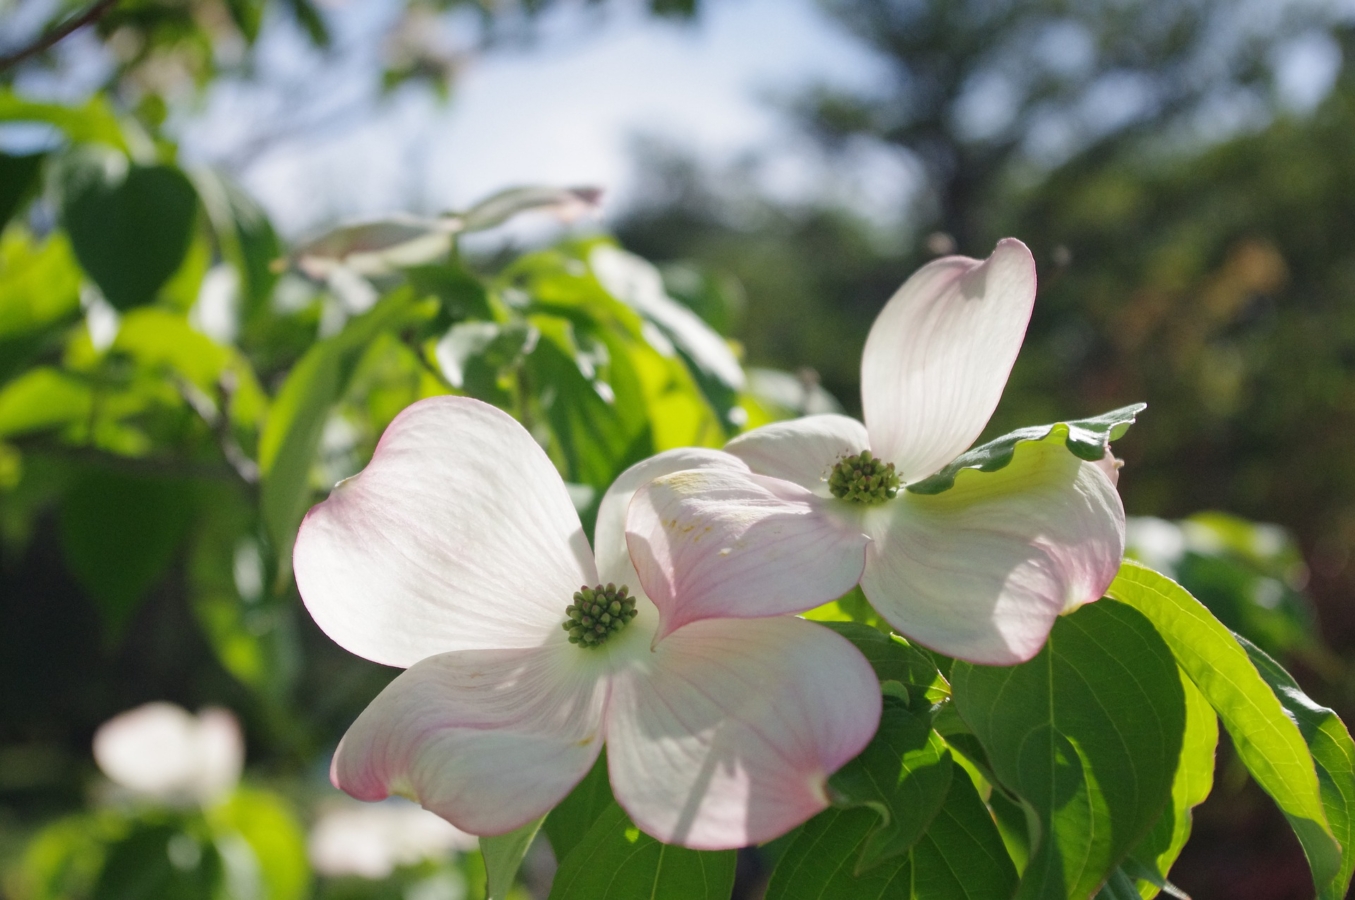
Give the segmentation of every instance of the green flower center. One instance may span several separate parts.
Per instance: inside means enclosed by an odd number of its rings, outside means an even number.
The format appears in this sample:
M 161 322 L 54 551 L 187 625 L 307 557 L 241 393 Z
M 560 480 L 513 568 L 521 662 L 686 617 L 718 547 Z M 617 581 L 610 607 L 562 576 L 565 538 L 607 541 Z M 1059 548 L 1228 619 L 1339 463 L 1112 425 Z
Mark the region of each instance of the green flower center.
M 828 479 L 829 490 L 837 498 L 864 504 L 877 504 L 893 498 L 898 494 L 901 484 L 893 463 L 886 463 L 872 456 L 870 450 L 863 450 L 860 454 L 846 457 L 835 465 Z
M 573 603 L 566 608 L 567 619 L 561 627 L 568 632 L 570 642 L 585 647 L 601 646 L 611 636 L 624 629 L 637 614 L 635 597 L 627 596 L 628 588 L 609 583 L 590 588 L 585 586 L 573 595 Z

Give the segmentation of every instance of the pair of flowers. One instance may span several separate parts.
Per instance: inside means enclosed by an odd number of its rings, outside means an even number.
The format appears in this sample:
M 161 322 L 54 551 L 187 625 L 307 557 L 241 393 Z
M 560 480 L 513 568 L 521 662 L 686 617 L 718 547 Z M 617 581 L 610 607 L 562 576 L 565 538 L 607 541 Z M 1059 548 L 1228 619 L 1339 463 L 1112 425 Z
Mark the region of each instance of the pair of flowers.
M 661 840 L 700 849 L 733 848 L 775 838 L 827 806 L 826 777 L 862 750 L 878 728 L 881 688 L 863 656 L 835 633 L 791 615 L 843 595 L 858 583 L 881 616 L 908 637 L 948 655 L 988 664 L 1013 664 L 1035 655 L 1058 615 L 1099 597 L 1114 575 L 1123 550 L 1124 514 L 1109 471 L 1046 441 L 1022 443 L 1011 463 L 996 472 L 964 472 L 949 491 L 928 496 L 902 490 L 936 472 L 969 447 L 991 417 L 1022 341 L 1036 292 L 1034 263 L 1024 244 L 1008 238 L 984 262 L 950 256 L 917 271 L 885 306 L 866 341 L 862 372 L 865 424 L 840 416 L 815 416 L 756 429 L 718 451 L 691 449 L 664 452 L 625 471 L 602 498 L 592 550 L 557 472 L 526 431 L 502 411 L 467 398 L 438 397 L 411 406 L 389 426 L 369 466 L 309 513 L 298 537 L 293 561 L 302 598 L 320 627 L 347 650 L 377 662 L 408 667 L 359 717 L 337 748 L 330 775 L 335 785 L 361 800 L 408 795 L 468 832 L 492 836 L 539 818 L 569 793 L 607 744 L 609 774 L 616 799 L 639 827 Z

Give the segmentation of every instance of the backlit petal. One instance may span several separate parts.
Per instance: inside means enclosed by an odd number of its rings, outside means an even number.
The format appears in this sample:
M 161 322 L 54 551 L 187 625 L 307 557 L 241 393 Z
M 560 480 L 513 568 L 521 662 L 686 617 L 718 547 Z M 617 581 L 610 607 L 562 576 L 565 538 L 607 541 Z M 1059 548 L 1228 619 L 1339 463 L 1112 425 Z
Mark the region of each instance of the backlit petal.
M 502 834 L 539 817 L 561 800 L 586 773 L 600 752 L 607 689 L 601 665 L 584 657 L 588 652 L 566 645 L 546 648 L 460 651 L 427 658 L 398 676 L 366 709 L 348 731 L 335 754 L 330 777 L 335 786 L 361 800 L 380 800 L 392 794 L 406 795 L 468 833 L 484 835 Z
M 956 256 L 936 260 L 916 271 L 889 301 L 873 324 L 864 349 L 862 364 L 862 396 L 865 421 L 875 455 L 895 463 L 905 483 L 927 477 L 969 448 L 984 428 L 998 402 L 1021 345 L 1032 310 L 1036 286 L 1035 265 L 1028 249 L 1016 239 L 1004 239 L 985 262 Z
M 302 598 L 317 623 L 331 638 L 351 652 L 384 664 L 403 666 L 451 649 L 533 647 L 559 635 L 565 607 L 579 586 L 597 582 L 591 552 L 564 485 L 546 455 L 515 420 L 495 408 L 466 397 L 434 397 L 409 406 L 386 430 L 369 465 L 359 475 L 340 484 L 303 522 L 294 552 L 295 574 Z
M 1100 467 L 1077 459 L 1057 441 L 1019 444 L 1013 462 L 995 473 L 962 470 L 953 489 L 937 495 L 905 494 L 866 516 L 873 539 L 861 585 L 878 613 L 907 637 L 950 656 L 984 664 L 1009 665 L 1031 659 L 1043 644 L 1056 617 L 1102 595 L 1117 571 L 1124 549 L 1124 513 L 1118 494 Z
M 595 530 L 595 551 L 600 581 L 627 585 L 639 591 L 639 581 L 626 546 L 625 518 L 634 493 L 641 487 L 655 478 L 690 469 L 725 468 L 747 473 L 747 467 L 737 458 L 721 451 L 702 448 L 682 448 L 663 452 L 634 465 L 623 472 L 609 488 L 600 503 Z
M 878 726 L 881 704 L 878 680 L 860 653 L 843 638 L 818 625 L 790 617 L 755 620 L 707 620 L 687 626 L 615 676 L 607 717 L 608 764 L 615 797 L 639 827 L 662 841 L 703 849 L 735 848 L 773 839 L 827 807 L 826 777 L 865 748 Z
M 864 424 L 843 415 L 823 414 L 774 423 L 756 429 L 733 439 L 725 447 L 726 451 L 742 459 L 754 472 L 779 478 L 795 483 L 825 497 L 830 496 L 826 480 L 836 462 L 870 447 Z
M 788 481 L 724 469 L 684 471 L 654 480 L 636 492 L 627 518 L 627 543 L 644 590 L 660 611 L 656 643 L 689 622 L 716 617 L 752 618 L 803 611 L 842 595 L 858 582 L 864 565 L 867 537 L 851 519 L 834 513 L 840 501 L 823 499 Z

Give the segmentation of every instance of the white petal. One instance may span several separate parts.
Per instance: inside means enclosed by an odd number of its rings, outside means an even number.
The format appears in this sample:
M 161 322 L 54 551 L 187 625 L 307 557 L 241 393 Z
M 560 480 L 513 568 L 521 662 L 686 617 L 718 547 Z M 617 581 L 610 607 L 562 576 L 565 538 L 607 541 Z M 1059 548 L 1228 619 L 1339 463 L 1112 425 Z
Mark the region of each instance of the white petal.
M 1019 351 L 1032 310 L 1036 285 L 1034 261 L 1024 244 L 1011 238 L 1000 241 L 991 257 L 982 262 L 964 257 L 945 257 L 918 269 L 889 301 L 873 324 L 864 349 L 862 364 L 862 395 L 865 420 L 874 454 L 896 464 L 906 484 L 929 476 L 967 449 L 981 433 L 996 406 Z
M 703 849 L 735 848 L 773 839 L 827 807 L 826 777 L 865 748 L 878 726 L 881 704 L 878 682 L 862 655 L 844 639 L 820 626 L 790 616 L 756 620 L 712 620 L 695 623 L 670 636 L 655 651 L 615 676 L 607 718 L 608 763 L 615 797 L 640 828 L 663 841 Z
M 238 722 L 229 711 L 209 707 L 197 716 L 170 702 L 152 702 L 121 714 L 101 725 L 94 736 L 93 755 L 101 770 L 114 782 L 131 791 L 157 799 L 199 800 L 207 803 L 232 790 L 239 781 L 244 759 L 244 745 Z
M 435 397 L 411 405 L 390 424 L 366 470 L 336 487 L 328 499 L 311 510 L 302 525 L 293 555 L 299 592 L 315 621 L 331 638 L 351 652 L 384 664 L 406 666 L 434 654 L 455 649 L 529 647 L 564 636 L 559 627 L 574 590 L 597 581 L 592 556 L 566 489 L 546 455 L 515 420 L 493 407 L 464 397 Z
M 358 803 L 345 799 L 340 803 L 325 802 L 308 838 L 308 855 L 316 873 L 330 877 L 352 875 L 372 879 L 386 878 L 400 865 L 413 865 L 428 859 L 442 859 L 455 852 L 468 852 L 478 847 L 478 839 L 461 831 L 438 816 L 402 799 L 396 798 L 380 803 Z
M 636 492 L 627 519 L 627 543 L 643 589 L 660 611 L 656 643 L 689 622 L 716 617 L 752 618 L 803 611 L 840 596 L 857 584 L 863 568 L 868 538 L 851 518 L 836 514 L 841 501 L 823 499 L 788 481 L 725 469 L 689 470 L 656 479 Z
M 869 447 L 869 439 L 864 424 L 843 415 L 825 414 L 804 417 L 767 425 L 734 438 L 725 447 L 726 451 L 740 458 L 756 473 L 780 478 L 797 484 L 825 497 L 830 496 L 826 481 L 834 465 L 842 458 L 857 454 Z
M 1057 616 L 1101 597 L 1117 571 L 1124 549 L 1124 513 L 1118 494 L 1098 465 L 1080 461 L 1057 441 L 1019 444 L 1013 462 L 995 473 L 962 470 L 953 489 L 937 495 L 902 494 L 866 517 L 873 538 L 861 587 L 878 613 L 907 637 L 950 656 L 984 664 L 1009 665 L 1031 659 L 1043 644 Z
M 738 459 L 720 451 L 702 448 L 682 448 L 663 452 L 632 466 L 623 472 L 609 488 L 600 503 L 595 530 L 595 551 L 600 581 L 627 585 L 636 591 L 641 588 L 626 545 L 625 530 L 626 514 L 635 491 L 655 478 L 690 469 L 723 468 L 746 472 L 748 468 Z
M 371 703 L 344 736 L 332 763 L 331 779 L 335 786 L 361 800 L 381 800 L 393 793 L 408 796 L 470 834 L 500 835 L 543 815 L 571 790 L 594 763 L 602 744 L 602 722 L 607 693 L 603 658 L 589 659 L 586 651 L 568 645 L 522 650 L 467 650 L 426 658 L 400 675 Z

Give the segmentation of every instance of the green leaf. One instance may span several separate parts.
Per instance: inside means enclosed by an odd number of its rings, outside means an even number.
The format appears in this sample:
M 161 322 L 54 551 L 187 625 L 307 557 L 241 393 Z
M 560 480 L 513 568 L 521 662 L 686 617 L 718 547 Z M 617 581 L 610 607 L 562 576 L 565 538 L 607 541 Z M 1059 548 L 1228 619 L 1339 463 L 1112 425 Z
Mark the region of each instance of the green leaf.
M 1192 809 L 1206 799 L 1213 785 L 1218 732 L 1218 718 L 1208 701 L 1186 674 L 1177 667 L 1185 697 L 1186 723 L 1181 752 L 1173 781 L 1171 801 L 1151 831 L 1133 849 L 1124 867 L 1137 883 L 1137 889 L 1146 897 L 1152 897 L 1166 881 L 1167 876 L 1189 837 L 1192 829 Z
M 479 843 L 486 870 L 487 888 L 487 900 L 505 900 L 515 881 L 517 872 L 524 857 L 544 822 L 542 817 L 504 835 L 480 838 Z
M 302 900 L 310 895 L 310 869 L 307 856 L 305 832 L 295 813 L 282 798 L 272 793 L 255 789 L 239 788 L 225 802 L 207 811 L 207 818 L 217 842 L 229 846 L 230 839 L 241 838 L 257 864 L 257 876 L 263 891 L 254 891 L 253 896 L 264 896 L 271 900 Z
M 0 389 L 0 438 L 8 437 L 85 422 L 90 418 L 93 407 L 92 391 L 86 382 L 61 370 L 49 367 L 33 368 Z
M 112 306 L 123 311 L 151 302 L 184 260 L 191 241 L 198 203 L 192 183 L 175 167 L 130 165 L 120 153 L 87 151 L 72 153 L 63 163 L 61 173 L 61 215 L 77 258 Z
M 550 900 L 634 900 L 641 897 L 650 900 L 728 900 L 733 888 L 736 859 L 735 851 L 701 852 L 661 843 L 637 829 L 618 805 L 612 804 L 596 820 L 575 848 L 562 860 L 551 889 Z
M 1034 813 L 1039 836 L 1021 880 L 1017 898 L 1085 898 L 1095 893 L 1127 853 L 1155 823 L 1169 800 L 1185 727 L 1185 700 L 1172 653 L 1144 616 L 1127 605 L 1103 600 L 1058 619 L 1044 648 L 1030 662 L 1002 669 L 957 661 L 950 671 L 955 706 L 985 751 L 993 775 Z
M 1146 408 L 1146 404 L 1138 403 L 1090 418 L 1020 429 L 969 450 L 932 476 L 906 486 L 908 491 L 921 494 L 937 494 L 951 489 L 960 470 L 969 469 L 990 472 L 1004 468 L 1012 461 L 1016 446 L 1021 442 L 1040 441 L 1063 442 L 1074 455 L 1088 461 L 1101 461 L 1109 451 L 1110 442 L 1122 436 L 1134 422 L 1138 413 Z
M 946 800 L 926 831 L 907 855 L 892 858 L 858 876 L 851 874 L 861 846 L 874 826 L 877 818 L 866 809 L 830 809 L 807 822 L 783 854 L 767 889 L 765 900 L 965 900 L 988 900 L 1011 897 L 1018 879 L 992 819 L 967 775 L 955 764 Z
M 190 483 L 175 480 L 134 476 L 92 469 L 77 480 L 65 497 L 60 520 L 64 552 L 69 567 L 84 589 L 95 599 L 113 639 L 117 641 L 146 593 L 162 578 L 184 538 L 193 514 L 194 498 Z
M 125 151 L 128 145 L 121 125 L 104 94 L 96 94 L 81 107 L 31 101 L 20 97 L 7 88 L 0 91 L 0 121 L 22 121 L 47 123 L 60 129 L 73 141 L 78 143 L 95 142 L 106 144 Z
M 137 823 L 128 835 L 108 848 L 107 857 L 92 895 L 93 900 L 199 900 L 217 895 L 225 885 L 223 860 L 212 842 L 190 828 L 184 828 L 185 822 L 149 820 Z
M 1095 896 L 1095 900 L 1140 900 L 1140 894 L 1133 879 L 1128 876 L 1121 868 L 1116 868 L 1100 891 Z
M 879 814 L 878 827 L 865 839 L 854 873 L 858 875 L 885 860 L 907 852 L 925 832 L 947 796 L 953 768 L 949 751 L 943 739 L 931 728 L 929 716 L 913 715 L 901 699 L 886 695 L 879 729 L 871 742 L 859 756 L 850 761 L 829 779 L 829 791 L 835 805 L 845 807 L 864 806 Z
M 528 379 L 527 388 L 538 397 L 556 442 L 565 479 L 605 490 L 623 469 L 653 453 L 652 433 L 639 382 L 630 364 L 623 339 L 606 331 L 580 334 L 571 321 L 558 316 L 534 315 L 527 320 L 541 333 L 535 348 L 525 359 L 524 371 Z
M 45 154 L 15 155 L 0 153 L 0 232 L 31 195 L 38 182 L 38 177 Z
M 1107 594 L 1146 615 L 1166 641 L 1180 666 L 1192 679 L 1222 720 L 1240 757 L 1258 784 L 1273 798 L 1291 824 L 1306 853 L 1316 884 L 1324 887 L 1335 881 L 1343 871 L 1342 852 L 1326 816 L 1314 761 L 1301 733 L 1235 637 L 1203 606 L 1178 585 L 1154 571 L 1126 559 Z
M 546 817 L 544 827 L 557 860 L 563 860 L 582 839 L 599 816 L 615 803 L 610 786 L 605 747 L 590 771 L 566 798 L 557 805 Z
M 246 303 L 245 317 L 265 308 L 278 277 L 272 266 L 282 253 L 281 243 L 263 209 L 237 185 L 221 173 L 205 169 L 196 171 L 191 175 L 223 257 L 233 265 L 239 273 Z
M 262 478 L 261 506 L 265 524 L 274 543 L 274 552 L 281 561 L 289 558 L 296 531 L 311 499 L 310 473 L 330 411 L 343 393 L 363 350 L 383 331 L 400 326 L 416 311 L 412 293 L 402 289 L 382 299 L 370 311 L 349 321 L 338 335 L 313 345 L 288 374 L 270 410 L 259 440 L 259 465 Z M 285 581 L 289 570 L 279 565 L 278 582 Z
M 905 697 L 911 710 L 917 713 L 925 712 L 932 706 L 950 697 L 950 686 L 929 655 L 897 635 L 887 635 L 874 628 L 854 622 L 820 621 L 822 625 L 834 631 L 851 642 L 867 658 L 886 692 Z M 897 685 L 902 691 L 892 690 L 890 685 Z
M 65 326 L 75 321 L 80 312 L 79 291 L 82 274 L 64 235 L 57 231 L 39 243 L 21 228 L 12 228 L 0 237 L 0 382 L 18 374 L 34 357 L 59 345 Z
M 1334 711 L 1318 704 L 1305 694 L 1289 673 L 1267 654 L 1241 636 L 1237 636 L 1252 662 L 1291 718 L 1296 722 L 1311 752 L 1316 768 L 1323 805 L 1335 836 L 1343 848 L 1340 869 L 1332 881 L 1321 887 L 1318 894 L 1319 900 L 1339 900 L 1345 896 L 1355 865 L 1355 745 L 1347 728 Z

